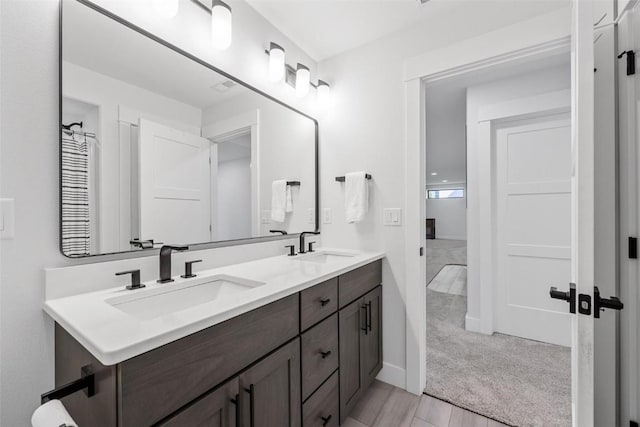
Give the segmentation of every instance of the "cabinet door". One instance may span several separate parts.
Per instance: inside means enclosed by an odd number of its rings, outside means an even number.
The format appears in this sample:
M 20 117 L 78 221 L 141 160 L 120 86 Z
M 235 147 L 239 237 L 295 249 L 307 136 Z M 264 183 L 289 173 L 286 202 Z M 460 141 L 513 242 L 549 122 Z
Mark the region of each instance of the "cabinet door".
M 160 424 L 160 427 L 182 427 L 186 426 L 195 427 L 237 427 L 237 419 L 239 400 L 239 390 L 238 379 L 235 378 L 199 399 L 178 414 L 167 421 Z
M 360 298 L 344 308 L 339 313 L 339 338 L 340 348 L 339 352 L 340 368 L 340 406 L 341 422 L 343 422 L 357 402 L 361 394 L 364 385 L 361 352 L 366 316 L 364 316 L 366 307 L 364 303 L 364 299 Z
M 300 356 L 300 342 L 298 338 L 278 350 L 245 372 L 240 375 L 241 400 L 243 427 L 300 427 L 301 423 Z
M 363 376 L 365 384 L 365 388 L 371 384 L 382 367 L 382 290 L 382 286 L 378 287 L 364 296 L 364 301 L 366 321 L 365 322 L 366 326 L 362 340 L 361 363 L 363 370 Z

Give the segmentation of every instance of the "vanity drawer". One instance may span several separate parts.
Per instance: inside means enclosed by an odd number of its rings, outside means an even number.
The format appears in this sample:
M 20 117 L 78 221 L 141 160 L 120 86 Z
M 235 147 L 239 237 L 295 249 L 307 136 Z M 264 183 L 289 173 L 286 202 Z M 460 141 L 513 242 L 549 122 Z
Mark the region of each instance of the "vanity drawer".
M 305 401 L 314 391 L 321 384 L 338 368 L 339 361 L 338 340 L 338 315 L 336 313 L 330 317 L 306 332 L 302 336 L 301 342 L 302 380 L 302 397 Z
M 339 307 L 342 308 L 346 306 L 356 299 L 362 296 L 382 283 L 382 261 L 379 260 L 339 276 Z
M 271 351 L 298 335 L 299 302 L 297 294 L 277 301 L 131 359 L 118 365 L 119 387 L 119 427 L 138 427 L 151 425 L 184 406 Z
M 339 386 L 337 370 L 303 405 L 303 427 L 337 427 L 339 424 Z
M 332 279 L 305 290 L 300 293 L 301 319 L 300 317 L 301 329 L 303 331 L 307 329 L 336 311 L 338 306 L 338 277 Z

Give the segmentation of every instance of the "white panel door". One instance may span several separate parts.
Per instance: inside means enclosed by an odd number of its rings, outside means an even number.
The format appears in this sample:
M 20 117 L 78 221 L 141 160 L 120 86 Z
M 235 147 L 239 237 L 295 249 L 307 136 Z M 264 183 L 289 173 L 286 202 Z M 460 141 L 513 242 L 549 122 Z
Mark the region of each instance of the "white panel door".
M 497 284 L 494 294 L 495 302 L 494 325 L 497 332 L 545 342 L 567 346 L 571 345 L 571 320 L 566 303 L 548 298 L 549 284 L 569 284 L 571 277 L 571 129 L 569 113 L 563 113 L 533 119 L 512 121 L 497 127 L 495 134 L 496 163 L 497 239 Z
M 206 139 L 141 118 L 139 135 L 140 145 L 140 239 L 151 239 L 168 244 L 180 244 L 211 241 L 210 188 L 210 142 Z

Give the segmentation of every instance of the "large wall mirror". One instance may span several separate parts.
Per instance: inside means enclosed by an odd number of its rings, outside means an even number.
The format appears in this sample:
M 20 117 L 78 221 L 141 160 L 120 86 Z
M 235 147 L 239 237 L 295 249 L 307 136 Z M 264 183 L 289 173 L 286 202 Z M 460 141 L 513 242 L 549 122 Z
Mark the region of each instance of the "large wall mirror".
M 61 249 L 66 256 L 77 257 L 150 249 L 163 244 L 193 244 L 217 242 L 252 242 L 275 236 L 317 229 L 317 121 L 285 105 L 122 20 L 109 16 L 90 4 L 76 0 L 62 0 L 61 39 L 61 172 Z

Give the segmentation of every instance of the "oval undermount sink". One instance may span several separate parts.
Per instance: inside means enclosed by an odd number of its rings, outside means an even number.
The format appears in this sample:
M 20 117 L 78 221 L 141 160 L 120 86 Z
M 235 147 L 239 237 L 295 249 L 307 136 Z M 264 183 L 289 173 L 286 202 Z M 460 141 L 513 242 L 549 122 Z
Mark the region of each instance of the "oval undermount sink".
M 355 254 L 349 252 L 337 251 L 330 251 L 325 250 L 316 252 L 305 254 L 295 258 L 296 260 L 303 261 L 313 262 L 318 263 L 330 263 L 336 261 L 343 260 L 346 258 L 355 256 Z
M 236 295 L 264 284 L 264 283 L 238 277 L 226 275 L 217 275 L 206 277 L 198 278 L 180 283 L 170 283 L 165 285 L 149 287 L 129 294 L 111 298 L 104 300 L 110 305 L 132 316 L 142 320 L 148 320 L 211 302 L 218 299 Z

